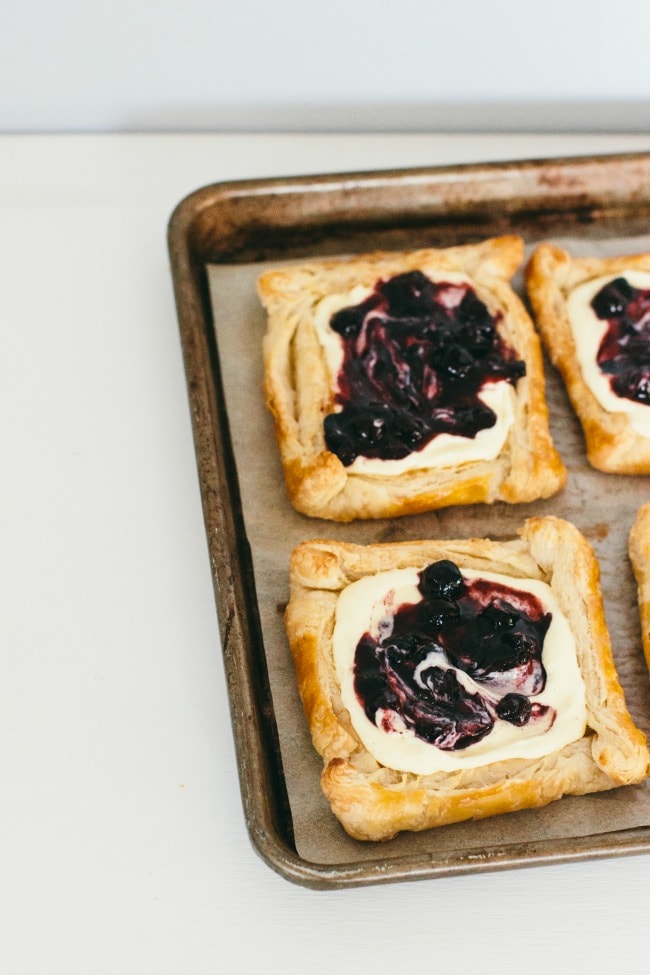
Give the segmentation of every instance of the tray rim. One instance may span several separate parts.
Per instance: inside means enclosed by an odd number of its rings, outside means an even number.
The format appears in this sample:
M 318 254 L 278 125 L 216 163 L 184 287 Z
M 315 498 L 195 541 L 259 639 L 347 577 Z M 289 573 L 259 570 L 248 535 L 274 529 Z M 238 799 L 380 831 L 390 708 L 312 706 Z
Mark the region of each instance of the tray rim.
M 340 888 L 637 854 L 650 851 L 650 827 L 576 838 L 517 844 L 455 854 L 383 856 L 351 863 L 314 865 L 296 853 L 290 826 L 291 816 L 284 781 L 255 590 L 251 553 L 247 541 L 221 378 L 205 265 L 215 262 L 214 240 L 206 241 L 205 228 L 212 213 L 225 214 L 217 259 L 238 256 L 232 252 L 233 234 L 252 227 L 251 218 L 265 205 L 275 208 L 280 198 L 298 194 L 317 204 L 305 217 L 323 223 L 323 202 L 334 191 L 351 196 L 342 213 L 355 220 L 354 194 L 393 185 L 427 186 L 440 192 L 442 205 L 446 191 L 457 190 L 458 212 L 478 213 L 482 204 L 506 199 L 531 204 L 531 195 L 507 196 L 508 188 L 544 178 L 547 204 L 551 211 L 572 212 L 595 205 L 555 178 L 559 172 L 574 171 L 578 181 L 590 172 L 601 176 L 611 168 L 644 174 L 645 200 L 650 206 L 650 153 L 639 152 L 366 171 L 220 182 L 205 185 L 183 197 L 170 216 L 167 239 L 188 391 L 203 511 L 221 641 L 245 821 L 253 848 L 272 869 L 292 882 L 316 889 Z M 632 206 L 632 198 L 614 186 L 607 197 L 611 206 Z M 426 215 L 448 219 L 457 211 L 432 203 Z M 403 204 L 391 213 L 406 213 Z

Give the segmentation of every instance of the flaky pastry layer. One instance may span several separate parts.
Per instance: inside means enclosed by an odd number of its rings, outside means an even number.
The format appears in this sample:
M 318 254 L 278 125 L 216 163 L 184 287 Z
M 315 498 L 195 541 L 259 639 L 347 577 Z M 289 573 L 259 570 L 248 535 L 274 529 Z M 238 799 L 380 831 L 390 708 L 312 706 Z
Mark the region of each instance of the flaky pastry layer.
M 523 240 L 513 235 L 476 244 L 437 250 L 427 249 L 403 253 L 378 253 L 343 261 L 319 261 L 265 273 L 258 282 L 259 294 L 269 316 L 264 346 L 266 402 L 274 418 L 288 496 L 296 509 L 305 514 L 337 521 L 389 517 L 453 505 L 495 501 L 526 502 L 555 494 L 565 484 L 566 472 L 550 438 L 540 344 L 524 307 L 508 283 L 523 258 Z M 467 274 L 477 294 L 492 313 L 503 312 L 497 329 L 526 365 L 526 375 L 517 382 L 515 393 L 515 421 L 503 450 L 495 460 L 470 462 L 454 466 L 413 470 L 391 477 L 349 472 L 337 456 L 326 449 L 323 421 L 335 409 L 327 363 L 316 332 L 314 316 L 318 302 L 328 295 L 346 293 L 357 284 L 373 288 L 379 280 L 413 270 Z
M 648 774 L 650 758 L 642 732 L 637 729 L 629 715 L 614 664 L 600 591 L 598 563 L 590 546 L 574 526 L 554 517 L 527 519 L 518 539 L 504 543 L 485 539 L 407 542 L 364 546 L 326 540 L 301 543 L 292 554 L 290 570 L 291 594 L 285 619 L 296 668 L 299 688 L 314 745 L 324 761 L 321 784 L 335 814 L 351 837 L 363 840 L 385 840 L 404 830 L 415 831 L 455 822 L 544 805 L 566 794 L 586 794 L 640 781 Z M 516 579 L 539 579 L 549 584 L 570 624 L 576 642 L 578 662 L 587 694 L 587 730 L 583 738 L 543 758 L 500 761 L 473 769 L 423 775 L 395 771 L 379 764 L 361 743 L 341 702 L 340 688 L 334 662 L 332 640 L 338 596 L 346 586 L 365 576 L 390 569 L 414 567 L 419 570 L 439 559 L 451 559 L 460 567 L 500 573 Z
M 629 554 L 637 585 L 639 607 L 644 655 L 650 670 L 650 502 L 643 505 L 638 511 L 629 535 Z
M 619 275 L 635 270 L 650 271 L 650 253 L 601 259 L 574 259 L 566 250 L 549 243 L 543 243 L 534 250 L 526 270 L 526 286 L 539 330 L 552 362 L 558 369 L 564 381 L 572 406 L 582 425 L 588 459 L 593 467 L 604 472 L 635 475 L 650 473 L 650 440 L 634 429 L 628 413 L 604 410 L 584 380 L 576 354 L 576 348 L 567 310 L 567 301 L 573 290 L 590 280 L 609 275 Z

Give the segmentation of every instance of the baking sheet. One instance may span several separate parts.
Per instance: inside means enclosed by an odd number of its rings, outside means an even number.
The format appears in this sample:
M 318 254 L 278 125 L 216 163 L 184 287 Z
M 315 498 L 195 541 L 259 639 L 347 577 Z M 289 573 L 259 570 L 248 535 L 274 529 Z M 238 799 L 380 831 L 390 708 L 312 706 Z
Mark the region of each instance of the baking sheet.
M 557 497 L 527 505 L 467 506 L 413 516 L 345 525 L 307 518 L 294 511 L 287 500 L 271 419 L 263 403 L 261 343 L 266 321 L 254 289 L 258 275 L 278 262 L 237 265 L 210 265 L 208 275 L 218 351 L 247 537 L 251 548 L 262 632 L 297 852 L 309 864 L 332 865 L 413 856 L 426 860 L 474 853 L 509 845 L 589 836 L 650 826 L 650 786 L 645 784 L 584 797 L 567 797 L 540 810 L 528 810 L 486 820 L 444 827 L 417 834 L 404 834 L 381 846 L 351 840 L 338 824 L 320 790 L 321 759 L 313 750 L 297 690 L 292 660 L 284 631 L 283 614 L 288 596 L 288 559 L 293 546 L 308 538 L 334 538 L 363 544 L 420 538 L 513 537 L 526 516 L 552 513 L 572 521 L 591 540 L 601 565 L 603 596 L 618 671 L 634 721 L 650 734 L 650 685 L 642 655 L 635 585 L 627 558 L 627 535 L 638 507 L 650 498 L 649 478 L 618 477 L 597 472 L 587 466 L 582 435 L 555 370 L 546 362 L 547 389 L 553 438 L 569 472 L 568 487 Z M 591 226 L 589 236 L 550 237 L 577 256 L 601 256 L 650 250 L 650 235 L 614 237 L 603 226 L 603 237 Z M 522 294 L 521 276 L 517 276 L 514 286 Z

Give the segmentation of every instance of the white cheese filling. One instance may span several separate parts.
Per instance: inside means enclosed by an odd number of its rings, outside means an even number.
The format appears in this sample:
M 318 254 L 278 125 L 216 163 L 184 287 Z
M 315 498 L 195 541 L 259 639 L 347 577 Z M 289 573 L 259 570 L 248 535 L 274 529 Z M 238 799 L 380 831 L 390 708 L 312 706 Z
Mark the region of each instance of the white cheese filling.
M 333 638 L 334 662 L 341 689 L 342 703 L 349 713 L 353 727 L 368 751 L 382 765 L 396 770 L 424 775 L 479 767 L 508 759 L 534 759 L 547 755 L 582 737 L 586 727 L 586 705 L 584 685 L 577 661 L 575 641 L 569 624 L 549 586 L 539 580 L 523 580 L 493 573 L 463 569 L 461 574 L 468 582 L 478 578 L 503 584 L 513 589 L 536 596 L 552 619 L 543 644 L 542 661 L 547 677 L 545 689 L 528 700 L 552 707 L 557 714 L 550 728 L 531 723 L 521 727 L 497 718 L 493 728 L 483 739 L 459 750 L 445 751 L 417 737 L 395 713 L 377 712 L 377 725 L 368 718 L 354 688 L 354 667 L 355 651 L 361 637 L 368 631 L 377 641 L 391 635 L 395 611 L 402 605 L 419 603 L 423 597 L 418 589 L 418 569 L 409 568 L 388 571 L 365 577 L 347 586 L 338 597 Z M 472 693 L 478 691 L 487 697 L 486 690 L 464 673 L 456 670 L 457 679 Z M 442 654 L 432 650 L 431 660 L 421 666 L 450 666 Z M 390 727 L 389 732 L 379 725 Z
M 608 327 L 608 321 L 599 319 L 591 306 L 592 300 L 605 285 L 619 277 L 624 277 L 632 287 L 645 290 L 650 288 L 650 272 L 628 271 L 593 279 L 575 288 L 570 294 L 567 301 L 567 311 L 576 349 L 576 354 L 584 381 L 602 407 L 609 412 L 627 414 L 634 429 L 643 436 L 650 437 L 650 406 L 617 395 L 612 390 L 609 377 L 602 372 L 597 362 L 597 354 Z
M 422 448 L 398 460 L 389 460 L 359 456 L 347 468 L 348 472 L 368 475 L 395 476 L 411 470 L 452 467 L 472 462 L 493 460 L 501 453 L 515 419 L 515 390 L 509 381 L 501 380 L 494 383 L 486 383 L 478 397 L 496 414 L 496 423 L 490 428 L 481 430 L 472 438 L 443 433 L 436 436 Z M 372 289 L 358 284 L 348 292 L 326 296 L 317 305 L 314 315 L 316 332 L 324 352 L 330 376 L 331 388 L 337 392 L 337 380 L 344 358 L 343 338 L 330 327 L 330 320 L 335 313 L 344 308 L 359 305 L 372 293 Z M 473 287 L 470 278 L 457 273 L 426 273 L 430 280 Z

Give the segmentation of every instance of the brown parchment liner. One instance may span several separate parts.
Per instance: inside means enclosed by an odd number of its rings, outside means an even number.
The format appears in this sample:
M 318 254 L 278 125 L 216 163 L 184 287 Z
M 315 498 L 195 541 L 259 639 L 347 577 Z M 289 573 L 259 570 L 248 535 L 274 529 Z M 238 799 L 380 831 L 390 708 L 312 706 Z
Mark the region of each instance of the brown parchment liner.
M 634 722 L 650 737 L 650 686 L 642 652 L 635 584 L 627 555 L 627 537 L 638 508 L 650 499 L 650 479 L 643 477 L 625 477 L 599 473 L 588 466 L 581 431 L 556 372 L 545 362 L 552 435 L 569 473 L 567 488 L 557 497 L 525 505 L 476 505 L 387 520 L 343 525 L 300 516 L 288 502 L 270 414 L 265 408 L 262 390 L 262 339 L 266 322 L 254 288 L 258 276 L 278 263 L 212 267 L 208 269 L 220 361 L 248 540 L 251 547 L 264 643 L 297 851 L 304 860 L 317 864 L 342 864 L 408 855 L 441 857 L 500 845 L 587 836 L 650 825 L 650 787 L 648 783 L 583 797 L 566 797 L 543 808 L 396 837 L 381 845 L 356 842 L 344 833 L 320 790 L 321 760 L 313 748 L 298 694 L 292 660 L 284 630 L 283 615 L 288 597 L 288 561 L 291 550 L 304 539 L 328 537 L 362 544 L 423 538 L 513 537 L 527 516 L 553 514 L 573 522 L 591 542 L 599 559 L 604 603 L 618 672 Z M 573 238 L 552 238 L 576 256 L 605 256 L 650 250 L 650 236 L 586 241 Z M 515 290 L 522 294 L 521 273 L 514 281 Z

